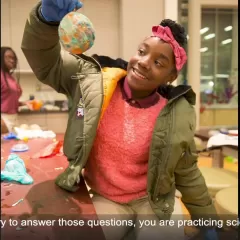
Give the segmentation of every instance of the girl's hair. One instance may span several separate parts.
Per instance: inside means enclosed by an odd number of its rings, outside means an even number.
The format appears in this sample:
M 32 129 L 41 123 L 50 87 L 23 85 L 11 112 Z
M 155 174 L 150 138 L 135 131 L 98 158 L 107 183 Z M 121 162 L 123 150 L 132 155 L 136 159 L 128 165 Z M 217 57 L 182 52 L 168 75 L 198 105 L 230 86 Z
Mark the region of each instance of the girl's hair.
M 181 47 L 185 48 L 185 47 L 187 43 L 187 36 L 184 27 L 174 21 L 170 19 L 165 19 L 161 21 L 160 25 L 164 27 L 166 27 L 166 26 L 170 28 L 173 35 L 175 39 L 179 44 Z
M 1 47 L 1 70 L 3 73 L 4 79 L 6 83 L 8 88 L 9 88 L 9 86 L 8 81 L 6 77 L 6 73 L 11 74 L 13 74 L 15 69 L 17 68 L 18 64 L 18 59 L 16 54 L 11 47 Z M 14 53 L 15 59 L 15 64 L 16 68 L 10 71 L 7 67 L 5 63 L 5 59 L 4 59 L 6 51 L 12 51 L 13 55 Z M 20 80 L 20 75 L 18 71 L 17 77 L 16 75 L 17 80 L 18 84 Z

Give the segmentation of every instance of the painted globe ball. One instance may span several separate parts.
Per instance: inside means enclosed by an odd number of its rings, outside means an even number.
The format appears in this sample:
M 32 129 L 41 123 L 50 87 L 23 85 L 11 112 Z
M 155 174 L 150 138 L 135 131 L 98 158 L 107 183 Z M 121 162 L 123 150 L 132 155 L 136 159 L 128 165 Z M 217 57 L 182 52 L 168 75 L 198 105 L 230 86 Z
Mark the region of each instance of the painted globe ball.
M 58 30 L 60 42 L 65 50 L 73 54 L 81 54 L 85 52 L 90 49 L 93 45 L 95 40 L 95 31 L 92 23 L 87 17 L 82 14 L 78 12 L 69 12 L 61 21 Z

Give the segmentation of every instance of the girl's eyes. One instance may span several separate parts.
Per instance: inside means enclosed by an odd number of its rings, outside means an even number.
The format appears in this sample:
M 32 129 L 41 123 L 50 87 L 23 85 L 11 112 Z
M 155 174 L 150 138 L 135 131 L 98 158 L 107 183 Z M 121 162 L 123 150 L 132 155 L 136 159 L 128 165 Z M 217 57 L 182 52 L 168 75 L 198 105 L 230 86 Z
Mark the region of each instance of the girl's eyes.
M 143 49 L 140 49 L 139 48 L 138 53 L 140 56 L 144 56 L 145 52 Z M 155 61 L 155 64 L 160 67 L 163 67 L 163 64 L 162 66 L 161 62 L 157 61 Z
M 143 55 L 144 54 L 144 50 L 140 49 L 138 51 L 139 55 Z
M 155 64 L 158 66 L 163 67 L 163 66 L 159 61 L 155 61 Z

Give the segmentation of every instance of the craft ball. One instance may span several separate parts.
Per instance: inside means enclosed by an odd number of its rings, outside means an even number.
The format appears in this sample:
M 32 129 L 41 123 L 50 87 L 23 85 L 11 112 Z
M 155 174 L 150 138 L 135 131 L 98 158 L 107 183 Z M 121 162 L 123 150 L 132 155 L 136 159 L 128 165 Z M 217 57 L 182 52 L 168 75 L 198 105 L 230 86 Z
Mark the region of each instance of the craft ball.
M 95 38 L 95 33 L 93 25 L 89 19 L 85 16 L 82 14 L 78 12 L 70 12 L 64 17 L 60 23 L 58 31 L 59 35 L 59 38 L 62 45 L 65 50 L 73 54 L 81 54 L 85 52 L 91 48 L 93 46 Z

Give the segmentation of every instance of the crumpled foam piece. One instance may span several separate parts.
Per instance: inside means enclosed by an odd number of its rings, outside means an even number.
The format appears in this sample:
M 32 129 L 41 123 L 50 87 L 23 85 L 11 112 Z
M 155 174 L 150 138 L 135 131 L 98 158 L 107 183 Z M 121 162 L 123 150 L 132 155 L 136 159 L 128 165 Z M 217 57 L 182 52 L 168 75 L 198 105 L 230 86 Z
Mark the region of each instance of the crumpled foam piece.
M 26 168 L 24 162 L 18 155 L 14 154 L 10 154 L 4 168 L 5 169 L 1 171 L 1 181 L 14 181 L 18 182 L 22 184 L 32 184 L 33 182 L 33 178 L 27 173 Z
M 35 130 L 27 130 L 16 127 L 13 129 L 15 130 L 17 134 L 17 138 L 22 140 L 22 139 L 26 138 L 30 139 L 37 138 L 45 138 L 43 139 L 50 138 L 55 138 L 56 136 L 56 134 L 52 131 Z

